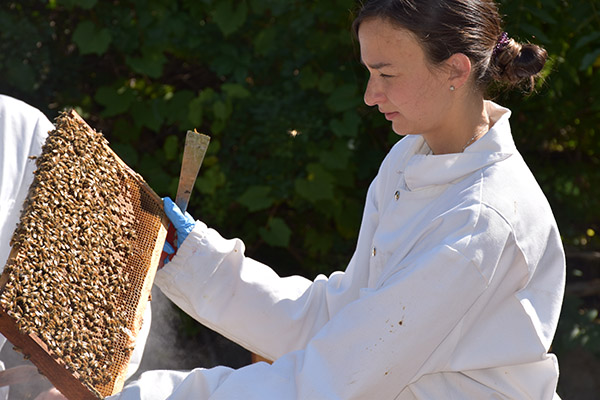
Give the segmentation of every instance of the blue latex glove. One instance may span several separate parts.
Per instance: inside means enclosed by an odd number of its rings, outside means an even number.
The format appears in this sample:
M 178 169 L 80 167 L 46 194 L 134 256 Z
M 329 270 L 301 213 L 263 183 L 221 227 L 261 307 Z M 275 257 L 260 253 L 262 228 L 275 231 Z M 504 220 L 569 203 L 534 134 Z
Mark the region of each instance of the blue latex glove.
M 164 264 L 168 263 L 174 254 L 175 252 L 175 248 L 167 241 L 166 240 L 163 249 L 163 251 L 169 255 L 164 259 Z
M 195 219 L 188 213 L 183 214 L 179 208 L 168 196 L 163 199 L 164 210 L 167 216 L 170 220 L 176 231 L 176 244 L 178 249 L 185 239 L 193 229 L 195 225 Z M 169 254 L 173 254 L 176 250 L 167 242 L 165 242 L 164 251 Z

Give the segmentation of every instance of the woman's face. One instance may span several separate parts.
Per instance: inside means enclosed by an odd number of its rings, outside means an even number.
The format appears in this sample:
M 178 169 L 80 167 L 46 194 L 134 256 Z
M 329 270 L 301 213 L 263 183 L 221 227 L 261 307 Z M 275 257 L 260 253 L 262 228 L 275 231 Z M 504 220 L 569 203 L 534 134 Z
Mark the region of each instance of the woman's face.
M 449 76 L 443 69 L 433 67 L 428 61 L 420 44 L 409 31 L 401 29 L 382 19 L 367 19 L 360 24 L 358 35 L 360 44 L 362 61 L 370 72 L 370 76 L 364 96 L 365 103 L 370 106 L 378 106 L 379 111 L 384 114 L 386 119 L 391 120 L 393 131 L 400 135 L 415 134 L 430 135 L 444 132 L 444 123 L 451 102 Z

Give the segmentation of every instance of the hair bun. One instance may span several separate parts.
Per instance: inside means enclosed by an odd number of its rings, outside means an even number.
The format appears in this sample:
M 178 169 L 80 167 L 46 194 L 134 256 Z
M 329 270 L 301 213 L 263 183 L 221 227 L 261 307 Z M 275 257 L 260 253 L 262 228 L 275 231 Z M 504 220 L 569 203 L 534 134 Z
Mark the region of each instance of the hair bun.
M 533 44 L 521 44 L 512 39 L 508 39 L 507 43 L 495 50 L 492 56 L 492 64 L 494 71 L 494 78 L 498 81 L 514 86 L 526 83 L 533 89 L 535 77 L 541 72 L 547 59 L 547 53 L 545 49 Z

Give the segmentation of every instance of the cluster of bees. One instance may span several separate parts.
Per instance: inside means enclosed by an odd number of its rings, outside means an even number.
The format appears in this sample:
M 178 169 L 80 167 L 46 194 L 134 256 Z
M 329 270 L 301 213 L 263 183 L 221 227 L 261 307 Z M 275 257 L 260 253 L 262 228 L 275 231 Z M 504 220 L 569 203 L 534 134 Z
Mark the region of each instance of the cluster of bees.
M 116 354 L 124 348 L 130 353 L 131 345 L 117 347 L 117 343 L 131 343 L 131 333 L 127 327 L 127 315 L 122 303 L 128 288 L 127 260 L 130 255 L 135 238 L 133 209 L 127 196 L 125 176 L 112 155 L 102 134 L 83 127 L 62 113 L 56 121 L 56 129 L 50 133 L 40 155 L 36 160 L 37 170 L 17 228 L 10 243 L 19 251 L 7 264 L 4 274 L 8 274 L 8 280 L 0 296 L 0 305 L 16 322 L 18 329 L 25 335 L 36 334 L 47 346 L 50 353 L 70 370 L 77 373 L 82 382 L 91 387 L 108 384 L 111 380 L 111 367 L 124 354 Z

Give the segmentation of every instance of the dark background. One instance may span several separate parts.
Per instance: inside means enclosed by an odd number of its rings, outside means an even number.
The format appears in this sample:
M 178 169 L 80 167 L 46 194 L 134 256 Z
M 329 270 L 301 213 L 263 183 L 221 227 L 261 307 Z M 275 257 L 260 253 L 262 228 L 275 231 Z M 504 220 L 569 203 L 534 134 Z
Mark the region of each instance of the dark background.
M 256 0 L 88 0 L 2 1 L 0 5 L 0 92 L 24 100 L 54 119 L 60 111 L 73 106 L 92 126 L 105 134 L 114 150 L 162 196 L 175 196 L 185 131 L 195 128 L 213 137 L 188 209 L 192 215 L 217 228 L 224 236 L 244 239 L 248 255 L 267 263 L 282 275 L 299 274 L 309 277 L 344 268 L 353 251 L 367 187 L 389 148 L 398 138 L 377 111 L 367 108 L 361 101 L 368 73 L 359 65 L 358 46 L 349 30 L 357 2 L 352 0 L 304 1 Z M 496 91 L 489 96 L 512 110 L 513 137 L 553 206 L 568 256 L 567 296 L 553 349 L 562 364 L 559 392 L 564 399 L 600 398 L 599 383 L 600 331 L 598 315 L 600 287 L 600 184 L 600 4 L 594 0 L 504 0 L 499 3 L 510 37 L 544 46 L 551 55 L 535 94 Z M 223 364 L 238 367 L 249 362 L 249 354 L 173 309 L 158 293 L 153 328 L 143 368 L 186 368 Z M 191 361 L 183 361 L 183 353 L 196 355 Z

